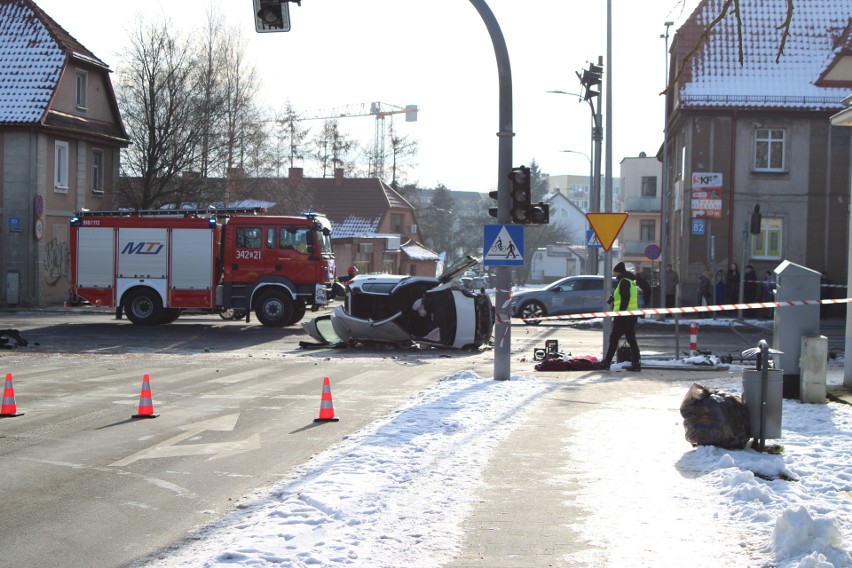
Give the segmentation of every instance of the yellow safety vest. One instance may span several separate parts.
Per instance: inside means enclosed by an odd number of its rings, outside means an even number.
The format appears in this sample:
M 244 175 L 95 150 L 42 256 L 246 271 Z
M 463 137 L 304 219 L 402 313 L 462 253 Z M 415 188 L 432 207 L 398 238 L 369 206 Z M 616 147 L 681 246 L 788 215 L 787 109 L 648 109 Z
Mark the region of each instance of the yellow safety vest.
M 614 302 L 613 307 L 616 311 L 621 310 L 621 302 L 620 285 L 622 281 L 627 280 L 630 284 L 630 296 L 627 308 L 629 310 L 638 310 L 638 287 L 635 280 L 627 278 L 621 278 L 617 283 L 613 295 Z

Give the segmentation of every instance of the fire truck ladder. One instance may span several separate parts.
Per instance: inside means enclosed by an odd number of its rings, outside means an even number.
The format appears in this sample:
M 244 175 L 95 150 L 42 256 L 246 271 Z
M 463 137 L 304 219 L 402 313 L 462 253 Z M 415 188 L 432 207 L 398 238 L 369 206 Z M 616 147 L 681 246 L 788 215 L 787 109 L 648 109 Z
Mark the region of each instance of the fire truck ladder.
M 101 210 L 97 211 L 83 210 L 76 212 L 76 217 L 140 217 L 157 216 L 182 217 L 203 216 L 207 217 L 212 216 L 223 217 L 240 214 L 247 215 L 256 215 L 265 212 L 265 208 L 259 207 L 252 207 L 250 208 L 210 208 L 188 209 L 168 209 L 146 210 Z

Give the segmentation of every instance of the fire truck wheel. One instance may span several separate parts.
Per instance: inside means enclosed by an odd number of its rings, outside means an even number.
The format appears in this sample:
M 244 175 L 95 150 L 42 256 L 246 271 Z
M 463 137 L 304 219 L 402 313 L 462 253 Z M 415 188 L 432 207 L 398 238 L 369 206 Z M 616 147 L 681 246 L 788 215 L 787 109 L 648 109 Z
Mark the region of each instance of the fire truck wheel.
M 162 323 L 165 324 L 173 323 L 175 321 L 181 316 L 182 310 L 178 308 L 167 308 L 163 310 L 163 318 Z
M 306 304 L 303 298 L 297 298 L 294 304 L 294 313 L 289 325 L 293 325 L 297 323 L 302 320 L 306 312 Z
M 289 324 L 293 318 L 294 308 L 294 303 L 289 294 L 285 291 L 279 291 L 273 289 L 262 294 L 258 300 L 255 309 L 257 319 L 265 326 L 278 327 L 282 327 Z
M 131 293 L 124 303 L 124 311 L 127 317 L 133 324 L 142 325 L 156 325 L 163 322 L 164 310 L 160 297 L 152 290 L 141 289 Z

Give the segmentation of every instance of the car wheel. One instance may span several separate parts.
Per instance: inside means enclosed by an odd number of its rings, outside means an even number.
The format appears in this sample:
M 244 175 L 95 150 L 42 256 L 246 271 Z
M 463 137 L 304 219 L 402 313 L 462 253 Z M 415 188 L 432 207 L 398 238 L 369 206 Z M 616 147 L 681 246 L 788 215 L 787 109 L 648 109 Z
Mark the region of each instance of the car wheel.
M 244 318 L 246 314 L 245 310 L 238 309 L 232 308 L 222 310 L 219 314 L 219 317 L 224 320 L 239 320 Z
M 257 318 L 263 325 L 273 327 L 282 327 L 289 324 L 292 321 L 294 312 L 294 302 L 287 291 L 271 290 L 261 295 L 255 307 L 255 313 Z
M 539 320 L 534 320 L 530 321 L 530 318 L 534 318 L 545 317 L 547 314 L 545 307 L 538 301 L 531 301 L 522 305 L 519 311 L 520 316 L 524 319 L 524 323 L 528 325 L 537 325 L 542 322 Z
M 131 293 L 124 303 L 124 312 L 129 320 L 134 324 L 141 325 L 156 325 L 163 322 L 164 310 L 160 297 L 152 290 L 142 289 Z

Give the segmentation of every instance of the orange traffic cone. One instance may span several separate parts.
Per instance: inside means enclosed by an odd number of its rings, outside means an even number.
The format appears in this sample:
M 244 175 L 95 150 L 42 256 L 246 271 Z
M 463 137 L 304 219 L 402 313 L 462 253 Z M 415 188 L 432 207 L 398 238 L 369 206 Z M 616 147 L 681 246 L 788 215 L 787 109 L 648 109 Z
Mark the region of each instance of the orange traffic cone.
M 132 418 L 156 418 L 160 414 L 154 414 L 154 411 L 150 386 L 149 374 L 144 374 L 142 387 L 138 409 L 138 413 L 133 415 Z
M 15 417 L 25 414 L 17 412 L 12 376 L 12 373 L 7 373 L 6 376 L 2 404 L 2 408 L 0 408 L 0 417 Z
M 330 388 L 330 381 L 328 377 L 324 377 L 319 416 L 313 421 L 317 422 L 338 421 L 340 419 L 336 417 L 334 415 L 332 396 Z

